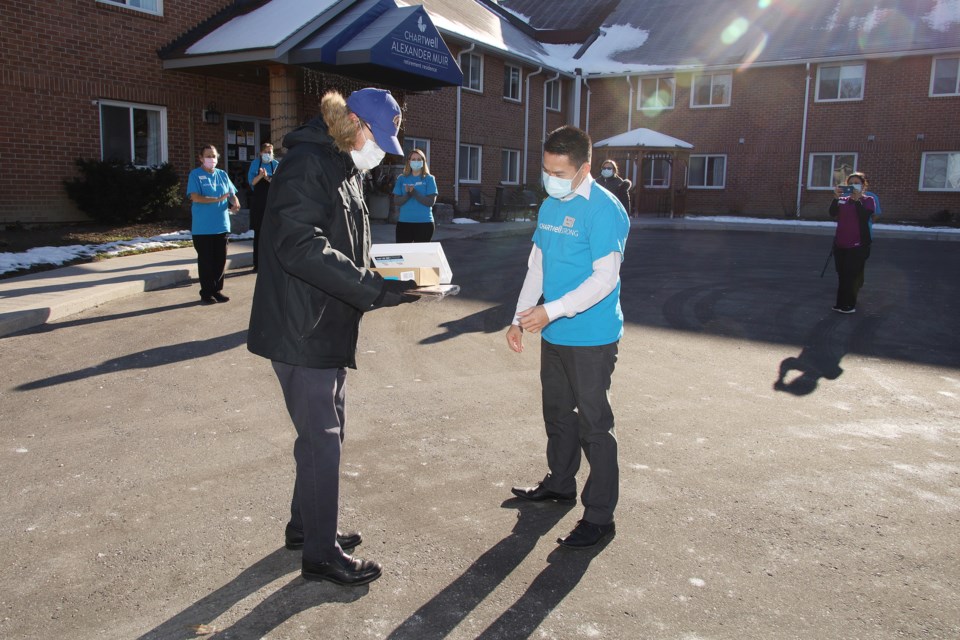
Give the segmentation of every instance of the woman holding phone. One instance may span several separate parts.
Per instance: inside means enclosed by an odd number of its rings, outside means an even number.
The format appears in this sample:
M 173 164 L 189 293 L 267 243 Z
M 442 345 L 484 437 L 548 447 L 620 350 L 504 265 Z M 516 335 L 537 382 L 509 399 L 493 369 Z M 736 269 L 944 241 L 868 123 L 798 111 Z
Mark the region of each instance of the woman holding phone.
M 875 200 L 866 194 L 867 184 L 866 176 L 860 172 L 850 173 L 846 180 L 846 184 L 835 186 L 835 197 L 830 206 L 829 212 L 831 217 L 837 218 L 837 228 L 835 233 L 833 251 L 835 266 L 838 276 L 838 285 L 836 303 L 832 310 L 842 313 L 849 314 L 855 312 L 858 293 L 864 282 L 865 263 L 869 256 L 872 239 L 871 235 L 870 222 L 875 210 Z

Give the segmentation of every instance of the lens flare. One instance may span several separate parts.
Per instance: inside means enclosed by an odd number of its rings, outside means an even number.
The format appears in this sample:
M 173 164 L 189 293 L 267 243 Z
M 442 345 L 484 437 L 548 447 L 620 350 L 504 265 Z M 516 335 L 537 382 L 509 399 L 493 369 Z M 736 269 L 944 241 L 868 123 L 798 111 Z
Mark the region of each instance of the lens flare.
M 759 0 L 758 3 L 758 8 L 763 9 L 765 9 L 771 6 L 772 2 L 772 0 Z
M 721 35 L 721 41 L 726 45 L 730 45 L 734 43 L 745 34 L 749 26 L 749 21 L 745 18 L 739 17 L 729 24 L 724 30 Z

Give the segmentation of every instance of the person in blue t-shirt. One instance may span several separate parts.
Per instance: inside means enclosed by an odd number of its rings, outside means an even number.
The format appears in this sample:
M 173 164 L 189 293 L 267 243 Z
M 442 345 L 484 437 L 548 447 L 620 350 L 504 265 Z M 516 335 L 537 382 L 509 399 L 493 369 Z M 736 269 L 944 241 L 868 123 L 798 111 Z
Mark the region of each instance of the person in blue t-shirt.
M 430 242 L 435 229 L 432 207 L 436 203 L 438 192 L 435 178 L 430 174 L 425 155 L 422 150 L 414 148 L 410 153 L 402 174 L 397 178 L 393 192 L 400 207 L 399 218 L 396 228 L 396 243 Z
M 259 251 L 258 242 L 268 193 L 273 176 L 278 167 L 278 161 L 274 159 L 274 149 L 272 143 L 264 142 L 261 146 L 261 153 L 259 157 L 251 162 L 248 170 L 247 181 L 251 188 L 251 196 L 249 204 L 250 218 L 250 229 L 254 231 L 253 246 L 253 270 L 258 271 L 258 255 Z
M 590 176 L 591 140 L 587 133 L 573 126 L 563 126 L 549 134 L 543 150 L 543 185 L 549 196 L 540 207 L 527 273 L 518 300 L 515 317 L 505 336 L 510 349 L 521 353 L 523 332 L 542 332 L 540 371 L 549 473 L 534 487 L 513 487 L 513 494 L 525 500 L 570 502 L 576 499 L 576 474 L 581 464 L 581 448 L 591 466 L 581 496 L 585 514 L 568 536 L 557 540 L 562 546 L 587 549 L 615 534 L 614 512 L 618 499 L 619 474 L 613 412 L 608 398 L 623 327 L 619 273 L 630 225 L 628 215 L 620 201 Z
M 224 279 L 227 249 L 227 236 L 231 228 L 229 214 L 238 212 L 240 207 L 236 188 L 225 172 L 216 168 L 219 156 L 216 146 L 206 145 L 201 148 L 198 158 L 201 166 L 191 172 L 188 179 L 187 194 L 192 203 L 192 239 L 197 253 L 201 303 L 210 304 L 229 301 L 229 297 L 222 294 Z

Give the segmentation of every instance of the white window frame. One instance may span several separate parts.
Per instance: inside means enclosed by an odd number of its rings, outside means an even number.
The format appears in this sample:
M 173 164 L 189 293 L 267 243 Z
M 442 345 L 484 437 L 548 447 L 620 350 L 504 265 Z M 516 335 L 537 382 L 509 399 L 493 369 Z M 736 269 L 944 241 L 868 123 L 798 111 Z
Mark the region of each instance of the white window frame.
M 815 102 L 848 102 L 861 101 L 864 99 L 866 78 L 866 62 L 858 62 L 856 63 L 832 64 L 824 64 L 818 65 L 816 83 Z M 860 75 L 860 95 L 856 97 L 841 97 L 842 88 L 844 77 L 844 70 L 853 69 L 859 67 L 862 71 Z M 838 80 L 837 97 L 823 97 L 820 95 L 821 85 L 821 72 L 825 69 L 835 69 L 840 68 L 840 74 Z
M 650 189 L 669 189 L 672 183 L 672 165 L 668 162 L 666 158 L 648 157 L 641 162 L 639 169 L 640 174 L 639 179 L 641 181 L 643 188 Z M 657 162 L 663 162 L 666 168 L 665 177 L 665 184 L 656 185 L 651 183 L 653 183 L 655 171 L 654 170 Z M 649 161 L 651 169 L 649 175 L 645 175 L 645 169 L 643 163 Z
M 952 188 L 948 186 L 940 187 L 924 187 L 924 180 L 927 162 L 928 157 L 936 155 L 952 156 L 957 156 L 957 163 L 960 164 L 960 150 L 956 151 L 948 151 L 926 152 L 922 153 L 919 186 L 919 190 L 926 192 L 949 192 L 951 193 L 960 192 L 960 179 L 958 179 L 957 186 Z M 949 158 L 948 160 L 948 169 L 949 167 Z
M 520 165 L 521 151 L 513 149 L 501 148 L 501 184 L 510 185 L 516 185 L 520 184 Z M 503 176 L 505 167 L 509 173 L 509 161 L 505 162 L 505 156 L 513 156 L 515 159 L 514 167 L 515 166 L 514 175 L 509 177 L 504 181 Z
M 717 108 L 728 107 L 732 104 L 733 74 L 730 72 L 722 73 L 696 73 L 691 77 L 690 94 L 690 109 L 703 108 Z M 711 81 L 710 86 L 710 104 L 695 104 L 696 92 L 696 84 L 697 78 L 709 77 Z M 727 77 L 729 80 L 727 84 L 728 89 L 726 102 L 722 103 L 713 103 L 713 90 L 716 78 Z
M 133 129 L 132 109 L 136 109 L 159 112 L 159 126 L 160 164 L 169 162 L 168 149 L 167 108 L 163 106 L 137 103 L 107 100 L 98 100 L 98 136 L 100 140 L 100 158 L 104 159 L 103 124 L 102 107 L 106 106 L 130 108 L 130 150 L 131 162 L 135 155 L 135 137 Z M 154 166 L 152 165 L 133 165 L 137 166 Z
M 463 152 L 466 149 L 477 149 L 477 155 L 476 177 L 466 177 L 458 176 L 460 184 L 480 184 L 482 180 L 482 146 L 469 144 L 460 144 L 458 155 L 460 159 L 459 169 L 460 173 L 469 176 L 473 167 L 469 166 L 464 160 L 469 161 L 469 152 L 464 159 Z
M 940 56 L 933 59 L 931 65 L 929 92 L 929 97 L 947 97 L 960 95 L 960 56 Z M 957 76 L 954 83 L 955 87 L 953 92 L 945 93 L 934 93 L 934 82 L 937 62 L 949 60 L 957 61 L 958 65 L 958 69 Z
M 837 158 L 841 156 L 853 156 L 853 161 L 852 172 L 856 172 L 858 163 L 858 154 L 854 152 L 819 152 L 810 154 L 808 163 L 807 182 L 807 190 L 833 190 L 835 185 L 831 184 L 826 186 L 814 186 L 812 183 L 813 175 L 814 159 L 818 157 L 830 156 L 832 157 L 830 173 L 831 178 L 837 170 Z
M 521 102 L 522 90 L 522 78 L 523 72 L 521 67 L 509 64 L 504 64 L 504 84 L 506 85 L 508 81 L 508 75 L 509 73 L 510 90 L 512 94 L 513 88 L 513 72 L 516 71 L 516 96 L 504 94 L 503 97 L 506 100 L 517 103 Z
M 135 2 L 138 0 L 95 0 L 98 2 L 105 4 L 124 7 L 124 8 L 153 15 L 163 16 L 163 0 L 156 0 L 157 4 L 157 10 L 155 11 L 137 6 L 131 5 L 130 2 Z
M 659 76 L 655 77 L 640 78 L 640 85 L 637 98 L 637 109 L 643 111 L 659 111 L 671 109 L 675 108 L 676 90 L 676 76 Z M 643 100 L 643 83 L 652 81 L 656 82 L 656 87 L 652 95 L 660 96 L 661 82 L 665 80 L 671 80 L 673 81 L 670 93 L 670 100 L 669 104 L 652 106 L 646 105 Z
M 688 166 L 687 185 L 689 189 L 720 190 L 725 189 L 725 181 L 728 164 L 728 156 L 725 154 L 691 154 L 689 159 Z M 690 172 L 692 165 L 693 158 L 704 158 L 704 183 L 706 183 L 707 168 L 711 159 L 721 158 L 723 161 L 723 170 L 721 176 L 721 184 L 717 185 L 709 185 L 705 184 L 699 185 L 694 185 L 690 183 Z
M 423 151 L 426 157 L 426 161 L 428 165 L 431 163 L 430 157 L 431 153 L 430 146 L 430 140 L 428 139 L 411 136 L 405 136 L 402 145 L 404 152 L 404 164 L 411 153 L 413 148 L 417 148 Z
M 562 92 L 562 78 L 558 78 L 558 79 L 545 82 L 544 87 L 544 103 L 547 110 L 557 112 L 561 111 L 562 102 L 561 98 Z M 555 86 L 556 88 L 553 93 L 555 99 L 551 101 L 550 98 L 550 86 Z
M 477 87 L 465 83 L 473 81 L 466 73 L 463 78 L 464 84 L 460 85 L 465 90 L 483 94 L 484 62 L 484 55 L 472 53 L 461 53 L 459 56 L 459 62 L 462 70 L 464 67 L 464 60 L 467 58 L 478 60 L 477 70 L 478 68 Z

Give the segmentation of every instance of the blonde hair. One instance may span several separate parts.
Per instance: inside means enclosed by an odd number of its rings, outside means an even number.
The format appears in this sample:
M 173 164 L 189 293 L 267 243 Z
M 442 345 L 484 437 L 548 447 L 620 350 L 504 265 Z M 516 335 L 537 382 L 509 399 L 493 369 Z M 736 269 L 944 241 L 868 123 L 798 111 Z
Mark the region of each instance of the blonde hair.
M 410 156 L 415 153 L 419 154 L 423 164 L 421 175 L 431 175 L 428 166 L 425 154 L 420 148 L 414 148 L 407 155 L 403 172 L 403 176 L 409 176 L 412 172 L 410 165 Z
M 359 120 L 354 120 L 349 117 L 351 113 L 342 95 L 336 91 L 330 91 L 321 98 L 321 113 L 335 144 L 340 151 L 347 153 L 354 149 L 357 135 L 362 125 Z

